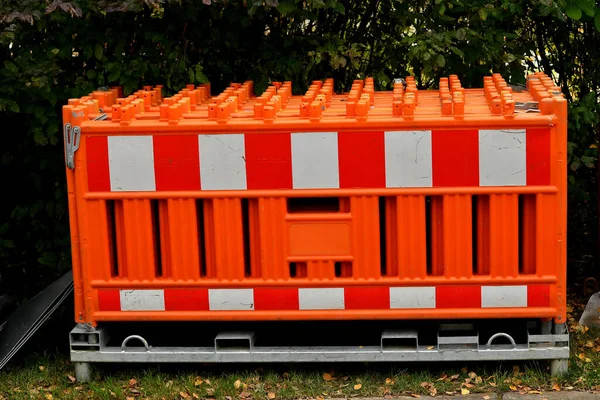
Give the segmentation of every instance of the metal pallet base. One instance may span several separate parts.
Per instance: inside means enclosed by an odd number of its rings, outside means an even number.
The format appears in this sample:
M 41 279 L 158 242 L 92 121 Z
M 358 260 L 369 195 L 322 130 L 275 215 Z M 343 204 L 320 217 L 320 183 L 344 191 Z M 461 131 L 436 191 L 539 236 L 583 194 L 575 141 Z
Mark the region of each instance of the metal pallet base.
M 415 329 L 382 330 L 380 344 L 365 346 L 270 346 L 256 344 L 256 333 L 248 331 L 227 331 L 217 333 L 211 346 L 198 347 L 152 346 L 142 335 L 132 335 L 125 337 L 120 346 L 113 344 L 109 345 L 109 330 L 102 328 L 95 329 L 80 325 L 74 328 L 70 334 L 71 360 L 76 363 L 76 372 L 81 381 L 89 379 L 89 369 L 87 363 L 105 362 L 124 363 L 224 363 L 311 362 L 405 362 L 452 361 L 553 360 L 553 374 L 565 373 L 569 351 L 569 336 L 564 325 L 540 324 L 530 323 L 527 327 L 524 343 L 517 343 L 511 335 L 501 332 L 493 334 L 487 338 L 482 338 L 473 324 L 442 324 L 438 326 L 435 345 L 424 345 L 419 343 L 420 332 Z

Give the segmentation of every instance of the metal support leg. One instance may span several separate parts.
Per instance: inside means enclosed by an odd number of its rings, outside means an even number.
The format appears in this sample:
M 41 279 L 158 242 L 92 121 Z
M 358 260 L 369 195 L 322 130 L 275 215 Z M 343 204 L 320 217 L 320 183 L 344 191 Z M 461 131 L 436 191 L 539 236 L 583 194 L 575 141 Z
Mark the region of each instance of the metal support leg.
M 77 381 L 82 383 L 90 381 L 92 373 L 91 372 L 91 364 L 87 362 L 76 362 L 74 363 L 75 369 L 75 374 Z
M 551 375 L 554 376 L 562 376 L 566 374 L 568 370 L 568 359 L 554 359 L 556 360 L 551 360 L 550 371 L 551 369 Z

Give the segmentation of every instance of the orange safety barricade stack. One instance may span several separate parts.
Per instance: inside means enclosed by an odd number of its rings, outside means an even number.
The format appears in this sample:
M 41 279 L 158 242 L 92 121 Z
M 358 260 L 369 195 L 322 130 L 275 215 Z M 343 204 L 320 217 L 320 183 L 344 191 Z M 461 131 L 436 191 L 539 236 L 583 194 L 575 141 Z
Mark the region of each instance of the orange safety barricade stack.
M 292 95 L 291 82 L 273 83 L 261 96 L 255 96 L 252 82 L 235 83 L 217 96 L 212 96 L 210 85 L 190 86 L 165 99 L 162 86 L 148 87 L 125 98 L 119 88 L 95 92 L 64 107 L 65 137 L 77 323 L 96 324 L 108 321 L 327 320 L 372 320 L 529 318 L 565 323 L 566 311 L 565 285 L 567 102 L 550 78 L 540 73 L 529 76 L 526 90 L 513 89 L 497 74 L 484 79 L 483 89 L 464 89 L 456 75 L 441 79 L 439 90 L 418 90 L 412 77 L 395 83 L 392 91 L 375 91 L 372 79 L 356 80 L 348 94 L 334 94 L 332 80 L 315 81 L 303 96 Z

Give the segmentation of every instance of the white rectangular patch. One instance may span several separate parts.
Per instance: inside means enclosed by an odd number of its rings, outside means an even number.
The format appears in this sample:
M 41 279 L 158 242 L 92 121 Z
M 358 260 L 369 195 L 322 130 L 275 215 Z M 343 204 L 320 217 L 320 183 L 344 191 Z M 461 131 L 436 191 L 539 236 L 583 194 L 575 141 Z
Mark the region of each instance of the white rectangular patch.
M 121 311 L 165 311 L 164 290 L 120 290 L 120 299 Z
M 152 136 L 108 136 L 108 154 L 111 191 L 156 191 L 154 163 L 153 140 Z
M 526 130 L 522 129 L 516 130 L 510 130 L 479 130 L 479 164 L 480 186 L 526 186 Z
M 301 288 L 299 291 L 299 310 L 340 310 L 345 308 L 344 293 L 344 288 Z
M 435 287 L 390 287 L 390 309 L 404 309 L 425 308 L 427 309 L 436 307 L 436 292 Z
M 339 188 L 338 138 L 336 132 L 303 132 L 303 133 L 291 133 L 293 189 Z
M 242 311 L 247 310 L 254 310 L 254 296 L 253 289 L 209 289 L 208 293 L 209 295 L 209 310 L 221 311 L 240 310 Z
M 431 131 L 385 131 L 385 157 L 386 187 L 390 188 L 403 187 L 432 187 L 432 146 Z
M 245 148 L 244 134 L 219 134 L 217 135 L 199 135 L 200 168 L 201 182 L 201 186 L 202 190 L 247 190 L 246 171 Z
M 527 297 L 527 286 L 522 285 L 520 286 L 482 286 L 481 293 L 481 300 L 482 308 L 518 307 L 527 307 L 528 298 Z

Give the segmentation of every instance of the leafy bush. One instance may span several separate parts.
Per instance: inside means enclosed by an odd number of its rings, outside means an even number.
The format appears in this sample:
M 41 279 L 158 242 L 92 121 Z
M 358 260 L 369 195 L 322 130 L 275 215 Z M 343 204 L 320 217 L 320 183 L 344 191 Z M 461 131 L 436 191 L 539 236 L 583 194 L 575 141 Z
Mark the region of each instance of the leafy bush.
M 512 84 L 523 84 L 526 73 L 541 69 L 555 77 L 570 101 L 569 140 L 569 254 L 577 274 L 590 273 L 598 236 L 597 221 L 598 97 L 600 81 L 599 14 L 593 0 L 562 1 L 472 0 L 401 2 L 391 0 L 339 1 L 330 0 L 198 1 L 125 0 L 119 1 L 12 0 L 0 2 L 0 55 L 4 67 L 0 72 L 0 112 L 6 128 L 1 153 L 2 175 L 5 189 L 0 218 L 1 291 L 8 291 L 23 299 L 34 294 L 70 265 L 67 209 L 61 131 L 60 108 L 69 98 L 82 96 L 103 85 L 123 85 L 126 94 L 143 84 L 163 83 L 170 92 L 188 83 L 202 83 L 209 77 L 216 92 L 232 81 L 254 79 L 258 92 L 274 80 L 293 80 L 295 93 L 302 93 L 313 79 L 334 77 L 338 91 L 349 87 L 353 79 L 374 76 L 378 88 L 388 88 L 393 78 L 413 74 L 420 88 L 433 88 L 440 77 L 456 72 L 465 86 L 478 86 L 490 71 L 499 72 Z

